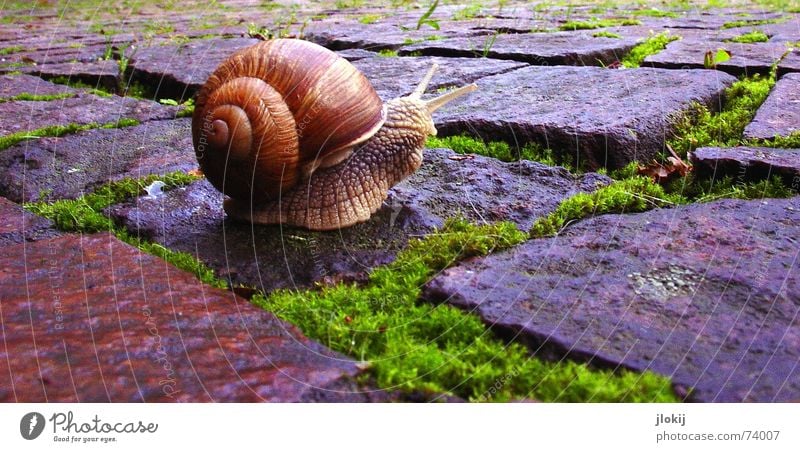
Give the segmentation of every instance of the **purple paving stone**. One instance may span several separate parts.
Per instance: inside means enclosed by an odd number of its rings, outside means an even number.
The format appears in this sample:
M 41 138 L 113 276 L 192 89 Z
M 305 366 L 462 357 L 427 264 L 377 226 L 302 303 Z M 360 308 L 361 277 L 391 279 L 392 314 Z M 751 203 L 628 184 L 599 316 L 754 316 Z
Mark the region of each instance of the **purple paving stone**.
M 32 214 L 24 210 L 21 206 L 0 196 L 0 244 L 4 247 L 13 244 L 21 243 L 27 241 L 33 241 L 58 235 L 50 221 Z
M 134 119 L 142 122 L 147 121 L 174 118 L 178 108 L 164 106 L 152 101 L 117 96 L 105 97 L 81 93 L 75 97 L 50 101 L 16 101 L 0 103 L 0 117 L 7 118 L 16 118 L 12 121 L 6 121 L 0 124 L 0 136 L 51 126 L 73 124 L 103 124 L 114 123 L 124 118 Z
M 0 99 L 7 99 L 22 94 L 45 95 L 55 95 L 67 93 L 79 93 L 79 90 L 63 85 L 58 85 L 30 75 L 22 74 L 14 75 L 0 75 Z
M 363 279 L 370 268 L 390 262 L 407 243 L 409 238 L 426 234 L 443 225 L 445 219 L 461 215 L 475 222 L 509 220 L 526 229 L 539 217 L 551 211 L 564 199 L 579 191 L 589 192 L 609 182 L 608 178 L 592 173 L 576 177 L 562 168 L 554 168 L 531 162 L 504 163 L 492 158 L 459 155 L 448 150 L 426 149 L 422 168 L 408 179 L 390 190 L 390 195 L 382 207 L 366 222 L 340 231 L 312 232 L 294 228 L 273 226 L 254 226 L 228 220 L 222 209 L 223 196 L 204 180 L 183 189 L 172 190 L 157 198 L 143 198 L 110 208 L 109 213 L 119 223 L 140 235 L 170 248 L 190 253 L 234 282 L 271 291 L 277 288 L 308 287 L 320 282 Z
M 729 73 L 736 76 L 743 75 L 768 74 L 773 64 L 780 60 L 787 49 L 782 43 L 756 43 L 746 44 L 700 40 L 685 39 L 671 42 L 662 52 L 646 57 L 643 64 L 658 68 L 675 69 L 704 69 L 704 60 L 706 52 L 711 51 L 714 55 L 720 49 L 727 50 L 731 56 L 729 60 L 717 64 L 716 69 Z
M 195 40 L 179 45 L 165 45 L 139 48 L 129 62 L 129 68 L 131 79 L 152 87 L 157 87 L 157 96 L 178 99 L 189 99 L 204 84 L 208 77 L 217 67 L 224 60 L 237 50 L 251 46 L 261 41 L 251 38 L 235 38 L 231 39 L 209 39 Z
M 190 118 L 167 121 L 151 121 L 138 126 L 119 129 L 95 129 L 58 138 L 45 138 L 20 143 L 0 153 L 0 194 L 16 202 L 29 202 L 38 200 L 43 194 L 47 200 L 76 198 L 106 182 L 125 177 L 139 178 L 151 174 L 161 174 L 178 170 L 186 171 L 196 168 L 197 164 L 192 145 Z
M 537 65 L 584 65 L 596 66 L 601 63 L 607 65 L 619 60 L 636 45 L 636 38 L 609 39 L 595 36 L 590 32 L 567 32 L 491 35 L 464 37 L 425 42 L 404 47 L 399 54 L 403 55 L 418 53 L 425 55 L 456 57 L 484 57 L 519 61 Z
M 428 27 L 423 27 L 417 30 L 415 26 L 409 30 L 405 30 L 396 25 L 388 24 L 378 24 L 366 25 L 355 21 L 345 20 L 319 22 L 304 31 L 304 38 L 308 40 L 334 50 L 340 50 L 358 48 L 374 51 L 385 50 L 396 50 L 409 45 L 420 42 L 438 42 L 434 40 L 465 36 L 486 35 L 492 33 L 487 30 L 474 29 L 469 26 L 460 25 L 447 22 L 442 23 L 439 30 Z
M 436 127 L 442 135 L 468 133 L 493 140 L 502 139 L 511 143 L 538 142 L 590 168 L 608 167 L 619 168 L 634 160 L 649 161 L 663 149 L 665 138 L 672 129 L 674 118 L 688 108 L 692 101 L 718 108 L 719 99 L 725 88 L 736 80 L 723 72 L 702 70 L 669 70 L 646 68 L 623 70 L 610 70 L 597 67 L 571 67 L 567 66 L 539 67 L 533 66 L 478 80 L 479 90 L 444 108 L 434 115 Z
M 531 346 L 536 353 L 558 359 L 565 357 L 590 360 L 600 365 L 653 371 L 670 377 L 675 384 L 691 389 L 690 400 L 726 402 L 752 401 L 765 402 L 800 400 L 800 278 L 797 237 L 800 232 L 800 196 L 789 199 L 727 200 L 636 214 L 598 216 L 570 226 L 557 237 L 532 240 L 510 250 L 481 258 L 471 259 L 442 272 L 425 287 L 423 297 L 430 301 L 449 303 L 476 314 L 501 333 Z
M 44 64 L 33 66 L 27 66 L 20 68 L 20 72 L 36 75 L 48 79 L 65 77 L 71 82 L 78 82 L 92 86 L 112 92 L 116 92 L 119 87 L 119 62 L 115 60 L 102 60 L 93 62 L 75 62 Z
M 461 86 L 474 82 L 484 77 L 503 73 L 523 67 L 525 63 L 497 60 L 486 60 L 469 58 L 411 57 L 400 57 L 396 58 L 377 58 L 361 59 L 353 62 L 354 66 L 360 70 L 370 81 L 380 96 L 385 100 L 390 99 L 411 93 L 425 74 L 435 62 L 439 67 L 430 84 L 427 92 L 434 92 L 439 89 Z
M 744 138 L 757 139 L 770 139 L 780 136 L 787 136 L 800 131 L 800 74 L 792 73 L 784 76 L 776 83 L 766 100 L 759 108 L 753 121 L 747 125 L 744 131 Z
M 361 372 L 363 366 L 304 337 L 297 329 L 229 292 L 206 286 L 193 276 L 106 234 L 82 236 L 69 234 L 57 238 L 6 247 L 0 259 L 0 296 L 3 302 L 3 337 L 0 358 L 8 367 L 0 376 L 0 400 L 7 402 L 81 402 L 264 401 L 287 402 L 323 398 L 330 385 L 338 388 Z
M 777 73 L 778 77 L 782 77 L 789 73 L 796 72 L 800 72 L 800 50 L 795 48 L 787 53 L 778 65 Z
M 728 176 L 740 179 L 755 180 L 762 180 L 774 176 L 781 176 L 787 184 L 796 190 L 800 189 L 800 149 L 780 149 L 760 147 L 739 147 L 727 148 L 705 147 L 696 149 L 690 157 L 697 173 L 702 177 L 715 179 Z

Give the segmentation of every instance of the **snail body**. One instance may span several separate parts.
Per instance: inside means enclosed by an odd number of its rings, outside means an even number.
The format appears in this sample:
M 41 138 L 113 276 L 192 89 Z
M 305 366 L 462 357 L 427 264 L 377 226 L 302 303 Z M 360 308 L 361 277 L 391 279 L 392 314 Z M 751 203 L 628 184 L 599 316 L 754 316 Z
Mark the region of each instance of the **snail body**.
M 426 137 L 437 134 L 430 114 L 444 104 L 476 88 L 474 83 L 428 101 L 420 100 L 437 66 L 432 67 L 412 94 L 383 103 L 367 79 L 347 61 L 323 47 L 302 40 L 278 39 L 257 44 L 234 54 L 213 73 L 198 94 L 192 124 L 195 152 L 202 171 L 213 185 L 229 197 L 223 204 L 228 217 L 258 224 L 285 224 L 315 230 L 333 230 L 365 221 L 380 208 L 390 188 L 420 168 Z

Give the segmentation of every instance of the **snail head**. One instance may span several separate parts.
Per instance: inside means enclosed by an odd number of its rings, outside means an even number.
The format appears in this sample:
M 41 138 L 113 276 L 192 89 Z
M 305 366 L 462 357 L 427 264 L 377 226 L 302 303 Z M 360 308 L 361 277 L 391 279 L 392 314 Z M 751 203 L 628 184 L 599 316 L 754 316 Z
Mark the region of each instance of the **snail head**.
M 411 94 L 389 102 L 388 108 L 394 108 L 396 112 L 394 116 L 403 118 L 403 122 L 408 122 L 407 127 L 419 130 L 426 136 L 437 134 L 431 115 L 437 110 L 448 103 L 478 89 L 477 85 L 473 83 L 456 89 L 429 100 L 422 100 L 421 98 L 434 74 L 438 68 L 438 64 L 434 63 Z

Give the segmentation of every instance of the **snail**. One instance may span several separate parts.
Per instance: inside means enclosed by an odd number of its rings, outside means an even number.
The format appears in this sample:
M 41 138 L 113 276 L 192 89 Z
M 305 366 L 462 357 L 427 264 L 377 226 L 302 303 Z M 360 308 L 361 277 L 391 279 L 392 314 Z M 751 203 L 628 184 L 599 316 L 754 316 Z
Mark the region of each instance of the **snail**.
M 193 145 L 201 170 L 213 186 L 228 197 L 223 204 L 226 214 L 233 219 L 259 224 L 284 224 L 315 230 L 330 230 L 347 227 L 368 220 L 388 196 L 388 190 L 420 168 L 426 137 L 437 134 L 431 116 L 436 109 L 477 88 L 473 83 L 426 101 L 420 99 L 438 66 L 433 65 L 412 94 L 383 103 L 370 83 L 351 63 L 324 47 L 299 39 L 277 39 L 262 42 L 233 54 L 214 71 L 198 93 L 192 121 Z

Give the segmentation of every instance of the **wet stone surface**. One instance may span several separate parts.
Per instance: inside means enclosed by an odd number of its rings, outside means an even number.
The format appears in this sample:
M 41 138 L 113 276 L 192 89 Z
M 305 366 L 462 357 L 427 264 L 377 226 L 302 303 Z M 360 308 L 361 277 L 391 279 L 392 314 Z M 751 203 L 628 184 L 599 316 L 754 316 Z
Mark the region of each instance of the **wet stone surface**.
M 100 60 L 104 57 L 106 50 L 106 45 L 97 45 L 75 48 L 65 45 L 63 46 L 55 46 L 38 50 L 26 51 L 18 52 L 0 57 L 0 72 L 9 72 L 18 70 L 24 66 L 38 65 L 71 62 L 71 61 L 82 62 L 92 62 Z
M 740 147 L 726 148 L 706 147 L 699 148 L 692 153 L 691 160 L 696 170 L 701 177 L 718 178 L 725 176 L 750 180 L 761 180 L 774 176 L 781 176 L 790 187 L 800 188 L 800 149 L 780 149 L 761 147 Z
M 800 50 L 794 49 L 786 54 L 780 62 L 778 66 L 777 73 L 778 77 L 782 77 L 786 74 L 796 72 L 800 72 Z
M 422 78 L 434 63 L 438 64 L 439 68 L 430 83 L 427 92 L 434 93 L 439 89 L 463 86 L 476 81 L 483 77 L 503 73 L 523 67 L 524 63 L 496 60 L 482 60 L 471 58 L 408 57 L 396 58 L 382 58 L 378 57 L 361 59 L 353 62 L 354 66 L 362 72 L 370 81 L 378 93 L 384 100 L 388 100 L 411 93 Z
M 744 137 L 755 139 L 770 139 L 780 136 L 787 136 L 800 130 L 800 73 L 784 75 L 776 84 L 765 101 L 760 107 L 751 123 L 745 128 Z
M 668 70 L 644 68 L 625 70 L 613 70 L 591 67 L 527 67 L 499 75 L 479 79 L 480 89 L 462 100 L 435 113 L 434 120 L 441 135 L 467 133 L 494 140 L 500 139 L 513 143 L 538 142 L 593 169 L 603 166 L 618 168 L 633 160 L 648 161 L 661 151 L 675 115 L 687 109 L 692 100 L 718 109 L 720 94 L 736 79 L 722 72 L 702 70 Z
M 340 53 L 363 72 L 385 100 L 409 93 L 434 61 L 440 65 L 425 98 L 474 81 L 480 89 L 438 111 L 433 118 L 440 136 L 467 134 L 520 145 L 535 141 L 582 168 L 620 167 L 633 160 L 649 161 L 662 150 L 676 118 L 695 100 L 717 111 L 723 90 L 742 74 L 766 73 L 776 61 L 779 82 L 745 132 L 743 140 L 787 135 L 796 130 L 800 55 L 794 43 L 800 42 L 800 15 L 745 6 L 680 9 L 674 6 L 533 5 L 519 2 L 437 5 L 427 23 L 419 22 L 428 5 L 394 8 L 361 4 L 227 0 L 218 5 L 183 4 L 170 10 L 164 2 L 138 2 L 129 14 L 107 4 L 94 10 L 90 20 L 40 1 L 34 5 L 7 4 L 0 22 L 0 137 L 56 125 L 113 123 L 125 117 L 142 121 L 140 126 L 69 133 L 59 138 L 28 139 L 0 151 L 0 297 L 4 339 L 0 346 L 0 361 L 8 363 L 8 372 L 0 372 L 0 401 L 425 401 L 437 395 L 378 391 L 362 377 L 364 366 L 305 338 L 300 331 L 234 294 L 205 286 L 194 277 L 105 235 L 76 236 L 55 230 L 51 222 L 23 210 L 22 201 L 73 199 L 113 179 L 196 169 L 188 119 L 175 118 L 178 108 L 119 96 L 104 98 L 44 80 L 61 77 L 120 93 L 131 79 L 151 99 L 189 100 L 225 57 L 268 36 L 304 37 Z M 600 366 L 653 370 L 673 379 L 679 394 L 700 401 L 800 401 L 797 248 L 800 200 L 723 201 L 631 215 L 611 215 L 570 223 L 558 237 L 531 241 L 508 251 L 462 263 L 438 275 L 425 290 L 426 299 L 471 309 L 507 339 L 520 341 L 544 358 L 591 359 Z M 323 233 L 238 223 L 225 218 L 221 195 L 204 180 L 153 197 L 143 196 L 109 208 L 104 212 L 129 233 L 193 255 L 235 286 L 238 294 L 366 280 L 370 268 L 391 262 L 410 239 L 430 234 L 448 218 L 462 215 L 475 224 L 509 220 L 525 231 L 567 197 L 611 182 L 598 174 L 573 175 L 564 170 L 529 162 L 506 164 L 490 158 L 427 149 L 422 170 L 392 189 L 385 204 L 368 222 L 340 231 Z M 800 150 L 747 147 L 705 148 L 690 155 L 698 178 L 732 177 L 738 183 L 778 174 L 796 189 L 800 180 Z M 613 70 L 633 46 L 662 31 L 682 38 L 635 69 Z M 573 31 L 558 30 L 566 23 L 630 18 L 642 24 Z M 703 69 L 703 54 L 723 47 L 734 54 L 715 71 Z M 767 33 L 767 43 L 739 44 L 728 41 L 756 29 Z M 49 101 L 9 101 L 19 94 L 63 94 L 74 97 Z M 676 17 L 650 17 L 633 9 L 675 10 Z M 767 19 L 780 23 L 753 25 L 745 21 Z M 604 31 L 620 34 L 620 38 L 593 36 Z
M 59 233 L 53 229 L 53 225 L 50 221 L 32 214 L 24 210 L 21 206 L 0 196 L 0 245 L 4 246 L 56 236 Z
M 165 106 L 152 101 L 117 96 L 103 97 L 90 94 L 79 94 L 75 97 L 47 102 L 37 101 L 15 101 L 0 103 L 0 117 L 14 119 L 0 123 L 0 136 L 50 126 L 74 124 L 104 124 L 115 123 L 121 119 L 134 119 L 141 122 L 153 120 L 173 119 L 178 108 Z
M 410 238 L 431 232 L 448 218 L 461 215 L 476 222 L 510 220 L 526 230 L 539 217 L 553 210 L 561 200 L 579 191 L 591 191 L 609 182 L 609 178 L 591 173 L 577 178 L 562 168 L 554 168 L 531 162 L 505 163 L 479 156 L 460 156 L 451 151 L 434 149 L 425 151 L 425 161 L 421 169 L 407 180 L 393 188 L 384 206 L 367 222 L 340 231 L 316 232 L 273 226 L 253 226 L 227 220 L 222 209 L 222 195 L 204 180 L 154 199 L 139 198 L 134 202 L 113 207 L 108 210 L 116 221 L 135 233 L 171 248 L 191 253 L 233 282 L 262 288 L 266 291 L 288 287 L 307 287 L 315 283 L 364 278 L 368 269 L 390 262 Z
M 632 48 L 636 45 L 636 40 L 632 38 L 612 39 L 592 36 L 593 32 L 571 32 L 510 34 L 457 38 L 425 42 L 406 47 L 401 50 L 400 55 L 416 52 L 426 55 L 457 57 L 474 57 L 486 56 L 490 58 L 513 60 L 539 65 L 560 65 L 597 66 L 601 64 L 607 65 L 619 60 Z
M 157 96 L 178 99 L 190 99 L 222 61 L 235 51 L 256 44 L 260 40 L 249 38 L 233 38 L 231 39 L 204 39 L 191 41 L 185 44 L 177 45 L 159 45 L 139 49 L 129 62 L 130 76 L 132 80 L 157 88 Z
M 6 99 L 23 94 L 46 95 L 56 95 L 64 93 L 77 93 L 81 91 L 62 85 L 55 84 L 44 80 L 38 77 L 22 74 L 15 75 L 0 75 L 0 99 Z
M 72 82 L 79 82 L 94 87 L 112 92 L 116 92 L 119 82 L 119 62 L 112 60 L 104 60 L 92 62 L 73 62 L 46 64 L 19 68 L 21 72 L 36 75 L 47 79 L 51 79 L 65 77 Z
M 384 24 L 364 25 L 353 21 L 347 20 L 343 21 L 329 21 L 313 24 L 304 31 L 304 38 L 308 40 L 333 50 L 340 50 L 357 48 L 374 51 L 385 50 L 396 50 L 419 42 L 436 40 L 455 37 L 491 34 L 490 30 L 475 29 L 465 26 L 443 24 L 438 31 L 427 26 L 416 31 L 416 25 L 409 30 L 403 30 L 398 26 L 390 24 Z
M 567 228 L 559 237 L 529 241 L 509 251 L 466 262 L 444 271 L 427 285 L 423 295 L 429 301 L 449 303 L 474 313 L 504 335 L 526 342 L 536 353 L 553 358 L 568 357 L 593 360 L 596 364 L 654 371 L 671 377 L 676 385 L 693 389 L 689 399 L 701 401 L 788 401 L 800 399 L 800 322 L 798 318 L 800 281 L 797 257 L 797 236 L 800 231 L 800 196 L 786 200 L 722 201 L 632 215 L 608 215 L 586 220 Z
M 0 153 L 0 194 L 16 202 L 38 201 L 43 194 L 46 200 L 76 198 L 104 183 L 125 177 L 139 178 L 152 174 L 162 174 L 178 170 L 187 171 L 198 167 L 191 141 L 191 131 L 190 118 L 169 121 L 153 121 L 137 126 L 118 129 L 95 129 L 58 138 L 46 138 L 22 142 Z
M 48 402 L 295 401 L 347 397 L 326 390 L 330 386 L 339 389 L 362 371 L 357 363 L 305 338 L 297 329 L 229 292 L 204 286 L 193 276 L 125 244 L 106 234 L 82 236 L 68 235 L 24 245 L 6 246 L 0 260 L 0 295 L 3 301 L 4 341 L 0 348 L 0 359 L 9 366 L 0 376 L 0 399 L 4 402 Z M 19 284 L 20 275 L 25 275 L 27 284 Z M 356 393 L 351 398 L 368 398 Z
M 738 76 L 743 75 L 751 76 L 755 74 L 768 74 L 773 64 L 779 61 L 788 48 L 782 43 L 762 43 L 742 44 L 738 43 L 685 39 L 672 42 L 662 52 L 646 57 L 643 64 L 659 68 L 674 69 L 704 69 L 704 57 L 707 50 L 716 53 L 720 48 L 729 51 L 731 56 L 729 60 L 717 64 L 716 69 Z

